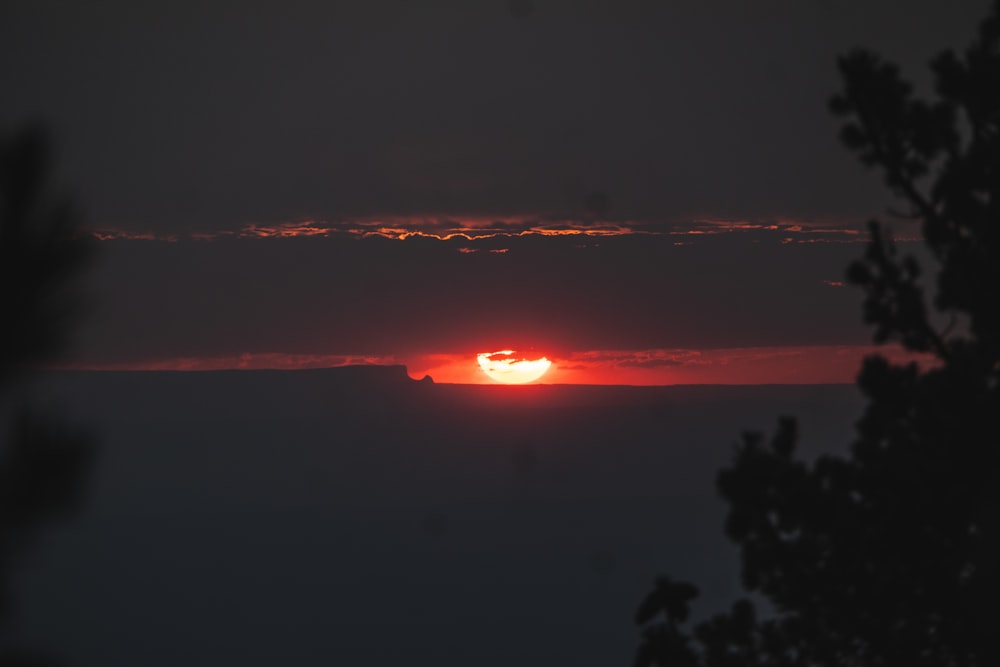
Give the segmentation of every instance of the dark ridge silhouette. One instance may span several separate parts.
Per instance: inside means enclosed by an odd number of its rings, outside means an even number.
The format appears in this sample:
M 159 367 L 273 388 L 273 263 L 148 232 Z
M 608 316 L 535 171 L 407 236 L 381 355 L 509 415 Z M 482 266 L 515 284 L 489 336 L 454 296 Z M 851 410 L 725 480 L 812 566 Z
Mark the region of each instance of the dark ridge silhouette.
M 334 369 L 324 371 L 173 372 L 47 372 L 36 379 L 40 398 L 66 404 L 101 429 L 101 452 L 85 512 L 49 540 L 22 581 L 21 627 L 78 665 L 238 664 L 247 667 L 286 663 L 290 654 L 298 665 L 476 664 L 485 667 L 615 664 L 634 644 L 627 611 L 646 583 L 642 574 L 663 565 L 705 582 L 702 600 L 718 609 L 739 591 L 733 568 L 735 552 L 712 527 L 723 521 L 723 503 L 706 488 L 731 451 L 729 434 L 746 425 L 764 428 L 774 413 L 794 413 L 821 436 L 808 443 L 815 455 L 843 442 L 861 402 L 853 385 L 685 387 L 426 385 L 395 375 L 378 389 L 362 390 Z M 397 613 L 385 613 L 387 599 L 401 606 Z M 493 642 L 503 650 L 482 651 Z
M 326 380 L 335 385 L 348 385 L 360 388 L 375 390 L 382 388 L 390 390 L 394 387 L 407 386 L 417 383 L 434 383 L 428 375 L 418 381 L 410 377 L 406 365 L 396 364 L 359 364 L 325 368 L 316 368 L 296 370 L 268 369 L 242 370 L 238 369 L 196 371 L 149 371 L 158 372 L 194 374 L 203 379 L 209 379 L 213 376 L 229 376 L 250 373 L 259 373 L 262 377 L 266 375 L 274 377 L 291 373 L 299 373 Z M 141 371 L 123 371 L 127 372 L 143 372 Z
M 270 386 L 289 387 L 309 387 L 319 395 L 340 401 L 362 402 L 376 400 L 392 401 L 394 397 L 407 396 L 436 386 L 430 376 L 417 380 L 410 377 L 404 365 L 370 365 L 366 364 L 326 368 L 298 369 L 246 369 L 151 371 L 116 370 L 88 371 L 88 375 L 104 379 L 110 384 L 128 384 L 131 378 L 157 378 L 157 383 L 165 387 L 182 388 L 208 405 L 227 402 L 229 396 L 248 390 L 266 392 Z M 53 371 L 42 372 L 45 377 L 73 377 L 78 371 Z
M 868 401 L 848 457 L 825 455 L 810 463 L 798 457 L 799 431 L 796 419 L 783 418 L 770 442 L 759 432 L 745 432 L 733 463 L 718 474 L 717 489 L 729 507 L 724 532 L 739 546 L 744 589 L 765 599 L 771 610 L 759 613 L 751 600 L 740 600 L 729 611 L 685 629 L 696 587 L 663 578 L 640 606 L 635 622 L 643 628 L 636 666 L 942 666 L 984 667 L 1000 664 L 995 622 L 1000 589 L 1000 313 L 994 287 L 1000 285 L 1000 4 L 995 2 L 970 47 L 964 53 L 944 52 L 931 63 L 936 79 L 936 100 L 918 100 L 896 67 L 867 51 L 856 51 L 838 61 L 845 89 L 831 101 L 831 111 L 847 120 L 840 137 L 865 165 L 879 169 L 892 193 L 908 207 L 903 216 L 920 221 L 924 241 L 939 265 L 929 299 L 922 281 L 923 269 L 912 256 L 901 256 L 882 225 L 873 221 L 867 254 L 848 268 L 847 279 L 865 290 L 864 321 L 874 326 L 876 343 L 897 342 L 910 352 L 931 353 L 938 363 L 922 371 L 915 363 L 896 365 L 877 355 L 865 361 L 856 382 Z
M 92 435 L 66 423 L 60 416 L 34 407 L 20 395 L 22 379 L 38 365 L 51 360 L 65 349 L 72 326 L 81 312 L 79 295 L 74 292 L 75 278 L 91 257 L 91 245 L 78 233 L 76 216 L 68 199 L 51 191 L 48 136 L 39 124 L 31 124 L 0 137 L 0 322 L 0 416 L 10 420 L 4 433 L 0 434 L 0 665 L 54 665 L 52 659 L 18 646 L 9 633 L 16 604 L 11 598 L 11 578 L 25 552 L 49 522 L 72 515 L 80 503 L 87 473 L 93 462 L 95 445 Z
M 308 371 L 327 376 L 333 381 L 351 384 L 368 389 L 377 389 L 381 387 L 389 387 L 401 385 L 410 385 L 416 382 L 433 382 L 429 375 L 419 380 L 415 380 L 409 376 L 406 365 L 353 365 L 326 369 L 315 369 Z

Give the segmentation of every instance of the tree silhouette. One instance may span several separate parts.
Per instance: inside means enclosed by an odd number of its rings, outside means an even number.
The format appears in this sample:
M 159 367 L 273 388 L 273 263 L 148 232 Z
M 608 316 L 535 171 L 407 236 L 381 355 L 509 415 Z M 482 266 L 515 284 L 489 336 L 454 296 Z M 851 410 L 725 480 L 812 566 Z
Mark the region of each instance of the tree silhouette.
M 945 52 L 931 62 L 936 82 L 934 101 L 917 100 L 898 68 L 863 50 L 839 59 L 844 90 L 830 101 L 831 111 L 846 120 L 840 137 L 865 165 L 880 169 L 890 190 L 907 206 L 903 216 L 919 221 L 937 273 L 931 291 L 925 296 L 921 267 L 913 256 L 902 255 L 880 223 L 870 222 L 871 239 L 864 257 L 848 267 L 848 281 L 865 289 L 864 321 L 873 325 L 876 343 L 896 342 L 912 353 L 925 353 L 931 363 L 895 365 L 878 355 L 865 360 L 857 382 L 868 401 L 848 457 L 824 456 L 809 464 L 796 458 L 797 422 L 786 417 L 769 443 L 759 434 L 744 434 L 732 466 L 718 473 L 717 488 L 729 506 L 725 531 L 740 547 L 743 586 L 770 602 L 770 611 L 759 614 L 749 600 L 738 601 L 732 610 L 687 629 L 688 605 L 698 592 L 693 586 L 661 580 L 640 607 L 635 621 L 644 629 L 634 664 L 671 666 L 999 665 L 1000 657 L 993 625 L 1000 596 L 1000 426 L 1000 0 L 996 0 L 965 53 Z
M 67 199 L 50 192 L 47 135 L 39 125 L 30 125 L 0 138 L 0 322 L 0 416 L 10 421 L 8 433 L 0 433 L 0 666 L 52 665 L 51 660 L 11 646 L 3 632 L 10 619 L 9 582 L 16 558 L 44 524 L 75 509 L 95 447 L 91 436 L 61 422 L 58 416 L 33 409 L 16 394 L 20 378 L 61 351 L 79 309 L 79 299 L 73 292 L 74 280 L 91 255 L 90 244 L 78 233 L 75 215 Z

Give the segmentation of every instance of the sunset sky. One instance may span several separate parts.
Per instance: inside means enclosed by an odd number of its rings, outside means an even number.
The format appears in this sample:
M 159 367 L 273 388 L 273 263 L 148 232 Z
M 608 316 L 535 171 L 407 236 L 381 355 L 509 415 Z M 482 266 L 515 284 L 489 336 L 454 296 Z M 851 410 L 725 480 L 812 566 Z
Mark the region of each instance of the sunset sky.
M 625 384 L 851 382 L 871 337 L 861 320 L 861 291 L 843 284 L 845 266 L 863 252 L 865 222 L 894 205 L 876 174 L 864 170 L 837 140 L 838 123 L 825 104 L 839 88 L 836 56 L 867 46 L 900 64 L 921 91 L 928 91 L 927 61 L 941 49 L 967 43 L 988 4 L 985 0 L 758 0 L 522 0 L 158 3 L 25 1 L 0 7 L 0 123 L 5 129 L 29 118 L 46 122 L 53 135 L 58 184 L 78 202 L 87 232 L 98 238 L 99 259 L 86 278 L 91 307 L 67 364 L 78 368 L 297 368 L 359 363 L 403 363 L 415 379 L 429 373 L 437 382 L 491 382 L 475 362 L 477 353 L 509 349 L 554 362 L 541 381 Z M 917 228 L 900 219 L 894 226 L 902 246 L 917 251 Z

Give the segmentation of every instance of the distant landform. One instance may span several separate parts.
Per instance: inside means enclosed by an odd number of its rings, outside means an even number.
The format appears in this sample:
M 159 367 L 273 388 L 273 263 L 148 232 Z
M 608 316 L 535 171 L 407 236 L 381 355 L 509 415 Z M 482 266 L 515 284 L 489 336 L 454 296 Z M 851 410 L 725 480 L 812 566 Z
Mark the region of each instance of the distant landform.
M 779 415 L 799 416 L 806 455 L 846 450 L 863 403 L 855 387 L 847 385 L 716 386 L 454 385 L 412 380 L 403 366 L 365 366 L 303 371 L 53 372 L 38 375 L 31 389 L 37 403 L 95 433 L 100 448 L 84 504 L 75 517 L 47 530 L 15 576 L 16 635 L 69 665 L 385 665 L 405 663 L 484 667 L 629 664 L 638 638 L 632 621 L 636 605 L 659 573 L 695 581 L 704 593 L 694 612 L 702 616 L 729 605 L 740 593 L 735 551 L 722 534 L 724 507 L 714 492 L 714 480 L 744 430 L 773 431 Z

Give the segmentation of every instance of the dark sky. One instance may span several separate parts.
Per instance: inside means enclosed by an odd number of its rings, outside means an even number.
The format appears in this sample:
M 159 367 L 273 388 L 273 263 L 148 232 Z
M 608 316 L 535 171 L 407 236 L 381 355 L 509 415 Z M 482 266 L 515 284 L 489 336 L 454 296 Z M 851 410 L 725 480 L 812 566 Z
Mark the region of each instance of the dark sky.
M 926 61 L 943 48 L 968 43 L 987 1 L 722 0 L 373 2 L 87 3 L 32 1 L 5 3 L 0 11 L 0 124 L 42 118 L 54 132 L 60 182 L 75 194 L 90 228 L 112 236 L 148 235 L 160 240 L 109 240 L 93 279 L 100 306 L 80 344 L 84 360 L 119 361 L 248 353 L 405 354 L 466 351 L 491 342 L 554 347 L 563 354 L 596 349 L 701 348 L 863 342 L 857 294 L 837 294 L 845 263 L 862 251 L 857 243 L 805 243 L 816 226 L 854 233 L 891 203 L 878 180 L 839 145 L 826 102 L 838 88 L 836 56 L 865 45 L 896 61 L 926 91 Z M 382 226 L 437 232 L 483 226 L 514 231 L 606 227 L 631 232 L 607 237 L 494 236 L 487 239 L 357 238 Z M 321 226 L 325 235 L 301 239 L 245 239 L 239 234 L 305 221 Z M 723 233 L 693 236 L 708 220 L 777 226 L 766 231 L 717 226 Z M 822 240 L 857 241 L 860 237 L 827 233 Z

